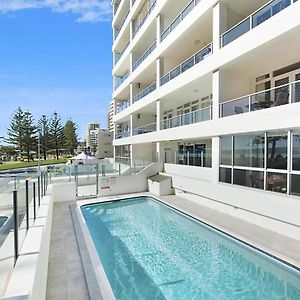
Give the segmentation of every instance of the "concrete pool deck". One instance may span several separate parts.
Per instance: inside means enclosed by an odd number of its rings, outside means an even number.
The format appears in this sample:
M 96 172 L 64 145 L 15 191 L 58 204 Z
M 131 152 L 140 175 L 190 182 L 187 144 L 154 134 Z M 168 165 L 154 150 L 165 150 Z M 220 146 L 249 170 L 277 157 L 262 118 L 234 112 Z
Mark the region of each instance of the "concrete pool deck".
M 74 204 L 68 202 L 58 203 L 54 205 L 53 220 L 48 271 L 47 291 L 47 295 L 46 299 L 91 299 L 89 293 L 83 268 L 80 253 L 69 206 Z M 300 268 L 300 241 L 289 238 L 264 228 L 228 215 L 178 196 L 172 195 L 168 196 L 157 197 L 163 202 L 190 215 L 195 218 L 235 237 L 293 265 Z M 137 194 L 123 195 L 108 197 L 104 197 L 86 200 L 81 200 L 76 202 L 77 206 L 90 203 L 102 202 L 111 199 L 119 199 L 144 195 L 156 197 L 149 193 L 139 193 Z

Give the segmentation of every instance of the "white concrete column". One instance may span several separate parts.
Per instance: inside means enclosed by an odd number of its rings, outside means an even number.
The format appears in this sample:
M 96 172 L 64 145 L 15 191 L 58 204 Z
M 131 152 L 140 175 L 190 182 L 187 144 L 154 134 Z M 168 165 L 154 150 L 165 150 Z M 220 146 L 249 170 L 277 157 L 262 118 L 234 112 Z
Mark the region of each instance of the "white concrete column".
M 220 39 L 221 34 L 225 32 L 227 28 L 227 9 L 226 5 L 222 2 L 219 2 L 214 6 L 213 11 L 213 49 L 214 53 L 218 51 L 221 48 Z
M 212 119 L 218 119 L 219 117 L 219 111 L 220 93 L 220 72 L 221 71 L 217 70 L 213 72 L 212 81 L 212 95 L 213 93 L 212 100 Z
M 135 166 L 134 165 L 134 155 L 133 150 L 133 146 L 131 143 L 130 148 L 130 153 L 131 167 Z
M 212 182 L 214 183 L 218 183 L 219 181 L 219 166 L 220 148 L 220 138 L 218 137 L 213 137 L 212 140 Z
M 130 105 L 134 104 L 133 103 L 133 83 L 130 83 L 130 97 L 129 95 Z
M 158 57 L 157 59 L 156 74 L 156 84 L 157 88 L 160 87 L 160 78 L 164 75 L 163 71 L 164 73 L 164 69 L 163 58 L 162 57 Z
M 164 163 L 165 161 L 164 162 L 165 158 L 164 151 L 163 143 L 161 142 L 157 142 L 156 145 L 156 150 L 157 162 L 161 162 Z
M 160 44 L 161 40 L 160 35 L 161 37 L 162 25 L 162 17 L 160 14 L 157 16 L 156 23 L 156 40 L 157 46 Z
M 133 22 L 131 19 L 130 24 L 130 41 L 132 41 L 133 37 Z
M 133 114 L 130 114 L 130 122 L 129 126 L 130 130 L 130 136 L 133 136 Z
M 156 105 L 156 117 L 157 131 L 160 130 L 161 130 L 161 122 L 163 119 L 163 104 L 161 100 L 157 100 Z
M 134 72 L 133 71 L 133 67 L 132 69 L 133 63 L 133 54 L 134 53 L 130 52 L 130 58 L 129 56 L 130 60 L 130 73 Z

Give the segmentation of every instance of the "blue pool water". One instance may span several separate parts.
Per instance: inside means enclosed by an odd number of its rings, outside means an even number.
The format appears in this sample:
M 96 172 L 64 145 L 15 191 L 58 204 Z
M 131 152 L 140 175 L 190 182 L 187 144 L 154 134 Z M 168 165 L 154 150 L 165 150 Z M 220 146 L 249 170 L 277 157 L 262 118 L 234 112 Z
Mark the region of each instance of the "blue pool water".
M 168 207 L 148 197 L 139 197 L 130 200 L 83 206 L 81 209 L 99 256 L 116 299 L 137 300 L 170 299 L 178 300 L 185 299 L 214 299 L 218 300 L 225 299 L 235 300 L 248 299 L 262 300 L 273 299 L 300 299 L 300 272 L 286 266 L 192 219 L 187 217 Z

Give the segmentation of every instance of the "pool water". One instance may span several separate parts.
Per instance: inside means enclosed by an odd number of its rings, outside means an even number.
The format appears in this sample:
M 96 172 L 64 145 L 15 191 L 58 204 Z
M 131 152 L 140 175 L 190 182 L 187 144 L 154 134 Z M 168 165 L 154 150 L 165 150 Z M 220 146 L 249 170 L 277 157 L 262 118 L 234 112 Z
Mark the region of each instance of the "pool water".
M 237 300 L 244 299 L 291 299 L 300 300 L 300 272 L 286 266 L 221 233 L 170 208 L 149 197 L 140 197 L 128 200 L 83 206 L 81 210 L 94 243 L 96 249 L 116 299 L 143 299 L 147 300 L 160 299 L 215 299 L 219 300 L 224 299 Z

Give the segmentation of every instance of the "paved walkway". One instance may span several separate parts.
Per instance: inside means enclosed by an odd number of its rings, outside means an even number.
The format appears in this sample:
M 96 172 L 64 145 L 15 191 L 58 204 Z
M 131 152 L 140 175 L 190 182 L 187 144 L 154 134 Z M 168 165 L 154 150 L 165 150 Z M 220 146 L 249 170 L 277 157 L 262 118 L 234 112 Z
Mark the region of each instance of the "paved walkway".
M 75 233 L 70 212 L 69 205 L 71 203 L 58 203 L 54 205 L 53 212 L 53 217 L 50 249 L 48 271 L 47 291 L 46 300 L 63 300 L 67 299 L 74 300 L 81 300 L 90 299 L 83 270 Z

